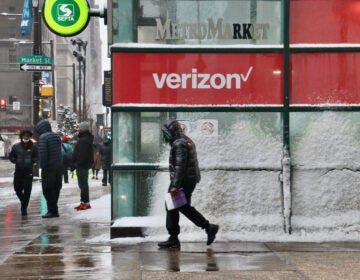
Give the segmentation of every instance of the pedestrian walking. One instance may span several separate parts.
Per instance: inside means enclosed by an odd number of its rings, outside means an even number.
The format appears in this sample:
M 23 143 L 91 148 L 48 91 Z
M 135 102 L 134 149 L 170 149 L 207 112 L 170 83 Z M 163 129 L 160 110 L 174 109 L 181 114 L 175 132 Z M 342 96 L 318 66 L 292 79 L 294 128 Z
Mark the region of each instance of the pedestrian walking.
M 76 173 L 78 182 L 78 185 L 80 189 L 80 204 L 74 208 L 79 211 L 86 210 L 91 208 L 89 194 L 89 186 L 88 181 L 89 169 L 91 169 L 93 164 L 93 136 L 90 132 L 90 126 L 88 122 L 82 122 L 78 124 L 78 140 L 75 146 L 72 159 L 72 165 L 71 169 L 72 171 L 76 169 Z
M 106 136 L 103 141 L 103 143 L 100 148 L 101 160 L 103 172 L 102 184 L 103 186 L 107 186 L 107 183 L 108 181 L 110 185 L 111 179 L 111 174 L 110 170 L 111 166 L 111 155 L 112 151 L 110 139 L 108 136 Z
M 180 248 L 180 243 L 178 236 L 180 232 L 179 221 L 179 211 L 197 226 L 205 230 L 207 234 L 207 245 L 210 245 L 214 241 L 219 228 L 219 226 L 214 224 L 210 224 L 208 220 L 191 205 L 191 197 L 194 190 L 201 177 L 198 164 L 196 148 L 194 142 L 184 134 L 179 122 L 176 120 L 172 120 L 165 123 L 162 128 L 163 135 L 165 142 L 169 143 L 171 147 L 169 158 L 170 186 L 169 184 L 168 192 L 173 196 L 179 195 L 180 190 L 184 192 L 188 203 L 176 209 L 168 210 L 167 208 L 166 223 L 166 227 L 170 237 L 166 241 L 158 243 L 159 248 Z
M 58 206 L 58 201 L 62 185 L 62 166 L 61 143 L 60 136 L 56 134 L 52 131 L 50 123 L 46 120 L 41 120 L 36 126 L 35 128 L 39 135 L 38 147 L 41 172 L 42 186 L 42 191 L 47 203 L 47 213 L 41 217 L 44 218 L 54 218 L 59 217 Z
M 98 142 L 94 142 L 93 144 L 93 148 L 94 158 L 92 168 L 92 179 L 94 179 L 98 180 L 98 177 L 99 171 L 101 168 L 101 162 L 100 149 L 100 145 Z
M 20 141 L 12 146 L 11 151 L 9 155 L 9 160 L 15 164 L 14 182 L 13 183 L 15 192 L 20 201 L 21 205 L 21 212 L 22 216 L 27 216 L 27 209 L 30 199 L 32 189 L 33 173 L 33 165 L 37 162 L 38 156 L 38 152 L 37 147 L 31 139 L 32 135 L 32 132 L 28 130 L 24 130 L 19 133 Z
M 69 142 L 69 140 L 67 136 L 63 136 L 61 140 L 62 140 L 61 148 L 62 160 L 62 168 L 64 183 L 69 183 L 68 169 L 69 169 L 71 161 L 73 150 L 72 146 Z

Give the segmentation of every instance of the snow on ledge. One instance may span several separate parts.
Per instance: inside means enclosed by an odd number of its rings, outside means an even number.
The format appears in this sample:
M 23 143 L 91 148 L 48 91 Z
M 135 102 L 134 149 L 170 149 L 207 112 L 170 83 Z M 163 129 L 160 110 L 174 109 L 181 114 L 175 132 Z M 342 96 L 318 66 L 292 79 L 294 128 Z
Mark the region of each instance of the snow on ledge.
M 188 44 L 165 44 L 143 43 L 115 43 L 109 47 L 111 51 L 112 48 L 137 49 L 180 49 L 215 49 L 213 50 L 220 49 L 266 49 L 283 48 L 283 44 L 265 45 L 246 45 L 242 44 L 222 45 L 216 45 Z

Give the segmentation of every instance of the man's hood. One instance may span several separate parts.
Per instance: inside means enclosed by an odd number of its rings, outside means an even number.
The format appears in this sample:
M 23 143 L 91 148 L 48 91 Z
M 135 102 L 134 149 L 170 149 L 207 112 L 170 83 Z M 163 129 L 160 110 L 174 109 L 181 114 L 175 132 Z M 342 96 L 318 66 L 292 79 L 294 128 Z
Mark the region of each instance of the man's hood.
M 171 120 L 169 121 L 168 121 L 163 125 L 162 130 L 164 137 L 165 141 L 170 143 L 180 136 L 183 132 L 180 123 L 176 120 Z
M 36 125 L 35 129 L 38 133 L 40 135 L 47 132 L 52 132 L 50 123 L 46 120 L 42 120 Z

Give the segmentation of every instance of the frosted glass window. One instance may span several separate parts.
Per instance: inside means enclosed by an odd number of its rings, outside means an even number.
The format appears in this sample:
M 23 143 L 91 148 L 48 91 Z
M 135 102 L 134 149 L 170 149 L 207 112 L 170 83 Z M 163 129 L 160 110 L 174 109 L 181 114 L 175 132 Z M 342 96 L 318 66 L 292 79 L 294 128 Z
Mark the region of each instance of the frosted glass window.
M 138 28 L 138 40 L 145 39 L 150 40 L 156 37 L 156 41 L 171 44 L 281 44 L 281 26 L 282 22 L 281 9 L 281 1 L 237 1 L 233 0 L 225 1 L 193 1 L 189 0 L 165 1 L 140 0 L 138 9 L 140 14 L 138 26 L 152 26 L 151 30 Z M 138 41 L 144 43 L 149 41 Z

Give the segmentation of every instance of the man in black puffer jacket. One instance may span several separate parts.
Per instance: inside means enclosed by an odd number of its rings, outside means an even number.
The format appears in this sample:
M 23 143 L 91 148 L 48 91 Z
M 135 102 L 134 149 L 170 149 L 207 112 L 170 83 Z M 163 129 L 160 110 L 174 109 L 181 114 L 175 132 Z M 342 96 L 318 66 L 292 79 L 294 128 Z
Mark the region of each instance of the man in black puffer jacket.
M 183 189 L 188 202 L 187 204 L 178 208 L 171 210 L 167 210 L 166 225 L 167 230 L 170 236 L 168 240 L 157 244 L 161 248 L 180 248 L 180 243 L 178 237 L 180 232 L 179 221 L 179 211 L 196 225 L 206 230 L 208 236 L 207 241 L 207 245 L 209 245 L 214 241 L 219 228 L 219 225 L 211 224 L 191 205 L 191 197 L 196 185 L 200 180 L 200 172 L 198 164 L 196 149 L 194 142 L 184 134 L 179 122 L 175 120 L 170 120 L 163 125 L 162 130 L 165 141 L 169 143 L 171 147 L 169 159 L 170 185 L 168 191 L 173 196 L 178 195 L 179 190 Z
M 79 138 L 73 152 L 71 167 L 72 171 L 76 169 L 76 173 L 78 180 L 78 185 L 80 189 L 80 204 L 73 209 L 80 211 L 86 210 L 91 208 L 89 198 L 89 194 L 88 173 L 92 166 L 93 162 L 93 135 L 89 132 L 90 126 L 88 122 L 82 122 L 78 124 L 78 136 Z
M 13 145 L 9 157 L 10 161 L 15 164 L 14 183 L 14 188 L 15 192 L 21 203 L 21 210 L 22 216 L 26 216 L 32 189 L 33 173 L 33 165 L 37 162 L 38 154 L 37 146 L 31 141 L 32 132 L 27 130 L 23 130 L 20 134 L 20 142 Z
M 39 135 L 39 140 L 38 145 L 40 166 L 41 170 L 42 188 L 44 196 L 47 202 L 47 208 L 48 212 L 41 218 L 54 218 L 59 217 L 58 208 L 58 201 L 62 184 L 62 166 L 61 143 L 60 136 L 56 134 L 52 131 L 50 123 L 46 120 L 41 120 L 36 126 L 35 128 Z

